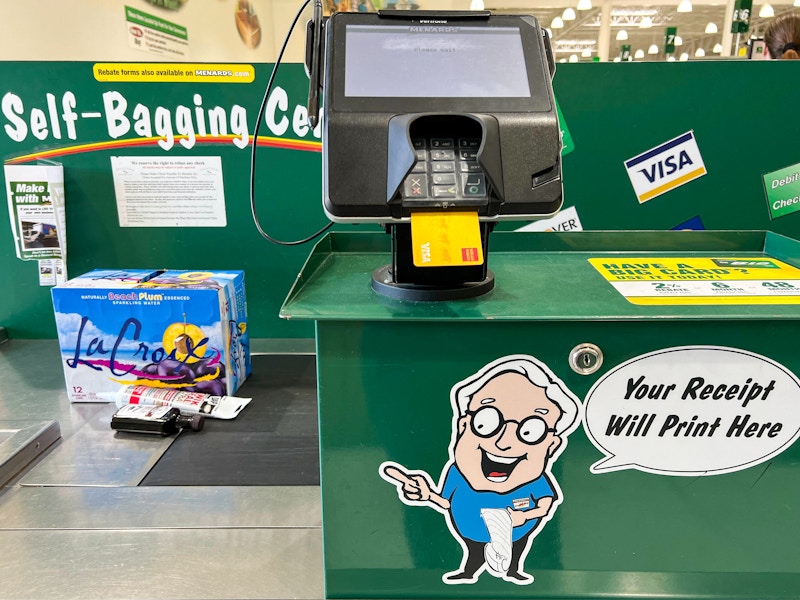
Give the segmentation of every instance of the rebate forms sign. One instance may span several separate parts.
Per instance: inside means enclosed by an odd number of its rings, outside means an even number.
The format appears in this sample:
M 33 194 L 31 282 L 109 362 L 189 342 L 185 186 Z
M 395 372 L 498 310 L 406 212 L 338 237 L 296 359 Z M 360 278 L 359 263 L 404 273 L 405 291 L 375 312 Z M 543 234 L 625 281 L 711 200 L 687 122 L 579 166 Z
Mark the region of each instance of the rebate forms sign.
M 706 169 L 692 130 L 628 160 L 624 164 L 639 202 L 643 203 L 700 177 L 706 174 Z
M 643 305 L 711 305 L 734 304 L 800 304 L 800 270 L 781 261 L 763 255 L 748 257 L 694 257 L 678 258 L 656 257 L 626 257 L 590 258 L 589 262 L 610 284 L 632 304 Z

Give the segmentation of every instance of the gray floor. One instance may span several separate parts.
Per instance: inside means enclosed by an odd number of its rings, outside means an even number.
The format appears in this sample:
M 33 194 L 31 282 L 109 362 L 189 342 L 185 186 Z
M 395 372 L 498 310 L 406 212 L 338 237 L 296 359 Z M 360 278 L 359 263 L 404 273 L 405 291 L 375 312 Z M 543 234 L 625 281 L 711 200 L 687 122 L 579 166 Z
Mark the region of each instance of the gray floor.
M 103 404 L 70 404 L 67 400 L 57 345 L 54 341 L 12 340 L 0 344 L 0 459 L 11 465 L 38 456 L 19 471 L 2 477 L 0 492 L 0 599 L 99 598 L 204 598 L 320 598 L 324 596 L 319 488 L 315 486 L 255 485 L 139 486 L 175 439 L 115 435 L 108 426 L 115 407 Z M 254 352 L 296 352 L 299 346 L 290 342 L 282 345 L 254 343 Z M 48 447 L 55 425 L 60 431 L 60 438 Z M 301 344 L 303 352 L 314 349 Z

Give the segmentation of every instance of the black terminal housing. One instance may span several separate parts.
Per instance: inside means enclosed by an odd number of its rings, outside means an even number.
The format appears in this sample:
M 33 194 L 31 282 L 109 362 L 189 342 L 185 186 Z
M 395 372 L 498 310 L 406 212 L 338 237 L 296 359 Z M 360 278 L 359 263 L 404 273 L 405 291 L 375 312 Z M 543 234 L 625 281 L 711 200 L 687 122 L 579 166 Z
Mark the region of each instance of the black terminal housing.
M 560 131 L 551 82 L 555 68 L 548 36 L 533 16 L 495 15 L 482 11 L 381 11 L 377 13 L 336 13 L 325 22 L 323 94 L 323 201 L 326 214 L 336 222 L 407 223 L 412 211 L 475 210 L 481 221 L 529 220 L 551 216 L 561 208 L 562 196 Z M 454 152 L 454 178 L 431 173 L 444 164 L 430 162 L 431 157 L 452 156 L 433 152 L 441 142 Z M 456 180 L 456 185 L 433 186 L 436 182 Z M 408 178 L 416 172 L 426 174 L 425 178 Z M 428 166 L 419 151 L 427 150 Z

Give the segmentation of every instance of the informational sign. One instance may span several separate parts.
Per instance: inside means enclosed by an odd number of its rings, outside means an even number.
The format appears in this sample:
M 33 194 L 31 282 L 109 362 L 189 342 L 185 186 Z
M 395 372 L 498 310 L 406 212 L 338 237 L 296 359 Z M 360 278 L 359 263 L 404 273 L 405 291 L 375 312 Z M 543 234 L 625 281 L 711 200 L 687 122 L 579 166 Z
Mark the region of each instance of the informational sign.
M 39 285 L 47 287 L 56 285 L 66 281 L 66 274 L 63 259 L 44 259 L 38 261 L 39 271 Z
M 642 203 L 683 185 L 706 174 L 706 169 L 693 132 L 690 131 L 628 160 L 624 164 L 638 200 Z
M 558 120 L 559 120 L 562 146 L 561 155 L 563 156 L 573 151 L 575 146 L 565 119 L 557 99 L 556 100 L 556 105 Z
M 134 48 L 162 56 L 174 58 L 186 55 L 188 50 L 188 33 L 186 28 L 159 17 L 131 7 L 125 6 L 125 16 L 127 25 L 129 45 Z
M 800 435 L 800 412 L 797 408 L 800 391 L 800 382 L 790 370 L 769 358 L 740 349 L 714 346 L 683 346 L 664 349 L 636 357 L 612 369 L 596 382 L 585 398 L 584 427 L 590 440 L 606 456 L 589 468 L 595 474 L 630 468 L 661 475 L 690 476 L 716 475 L 742 470 L 767 461 L 790 447 Z
M 745 33 L 749 31 L 749 26 L 752 9 L 752 0 L 735 0 L 732 23 L 731 29 L 731 33 Z
M 776 171 L 762 175 L 771 219 L 781 217 L 796 212 L 800 209 L 800 163 Z
M 582 231 L 583 228 L 575 206 L 561 210 L 553 217 L 532 222 L 516 230 L 521 232 L 532 231 L 555 231 L 559 232 L 576 231 Z
M 9 213 L 12 231 L 14 235 L 17 257 L 24 260 L 62 259 L 65 255 L 64 247 L 66 240 L 63 170 L 62 165 L 5 165 L 4 170 Z
M 220 157 L 138 157 L 116 156 L 111 161 L 120 227 L 226 227 L 226 218 L 221 161 Z
M 675 52 L 675 41 L 677 34 L 677 27 L 666 27 L 665 33 L 664 50 L 665 54 L 670 54 Z
M 245 64 L 211 63 L 97 63 L 92 67 L 96 81 L 113 82 L 182 82 L 205 83 L 232 83 L 241 84 L 254 82 L 255 76 L 255 68 L 251 65 Z
M 609 283 L 631 303 L 639 305 L 701 305 L 734 304 L 800 304 L 800 270 L 779 260 L 763 256 L 743 257 L 691 257 L 683 258 L 647 257 L 616 257 L 592 258 L 588 261 Z

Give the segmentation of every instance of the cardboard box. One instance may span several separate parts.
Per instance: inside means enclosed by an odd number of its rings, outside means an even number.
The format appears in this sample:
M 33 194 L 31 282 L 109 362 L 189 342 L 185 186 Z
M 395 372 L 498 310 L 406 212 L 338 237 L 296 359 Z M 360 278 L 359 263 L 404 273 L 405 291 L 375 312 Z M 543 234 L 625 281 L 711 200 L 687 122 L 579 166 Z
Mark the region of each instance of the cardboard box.
M 117 391 L 122 385 L 139 384 L 223 395 L 234 395 L 251 371 L 244 276 L 243 271 L 204 271 L 95 270 L 52 288 L 52 296 L 68 395 L 71 402 L 104 402 L 97 393 Z

